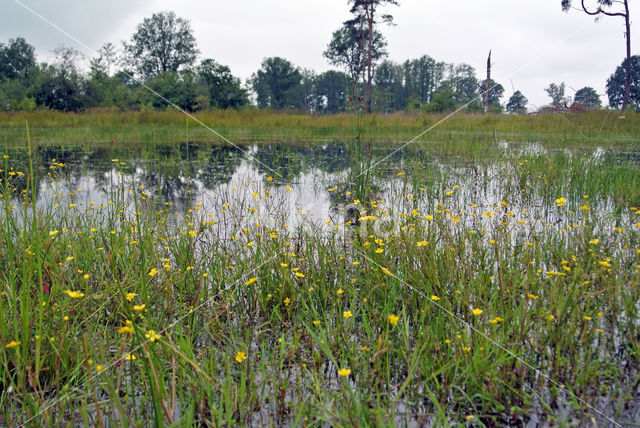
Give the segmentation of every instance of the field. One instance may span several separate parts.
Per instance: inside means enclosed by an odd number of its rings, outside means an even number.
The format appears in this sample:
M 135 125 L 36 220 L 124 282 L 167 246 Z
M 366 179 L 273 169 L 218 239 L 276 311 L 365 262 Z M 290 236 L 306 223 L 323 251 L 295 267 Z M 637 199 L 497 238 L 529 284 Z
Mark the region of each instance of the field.
M 640 421 L 640 306 L 640 116 L 610 112 L 521 117 L 460 115 L 453 117 L 421 115 L 315 117 L 247 111 L 202 114 L 196 118 L 239 145 L 234 147 L 178 113 L 3 114 L 0 118 L 1 161 L 0 172 L 0 426 L 86 425 L 111 426 L 275 425 L 578 426 L 636 426 Z M 437 126 L 409 145 L 404 144 L 431 127 Z

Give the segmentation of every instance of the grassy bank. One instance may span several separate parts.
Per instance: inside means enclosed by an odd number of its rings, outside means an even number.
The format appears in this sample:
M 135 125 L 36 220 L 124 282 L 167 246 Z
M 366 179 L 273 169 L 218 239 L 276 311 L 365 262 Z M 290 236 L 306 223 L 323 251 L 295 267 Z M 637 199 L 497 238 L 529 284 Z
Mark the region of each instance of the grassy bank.
M 498 115 L 458 114 L 437 124 L 447 117 L 443 114 L 401 113 L 386 115 L 376 114 L 362 118 L 361 127 L 370 141 L 405 143 L 431 127 L 436 126 L 418 141 L 536 141 L 559 145 L 574 142 L 600 144 L 637 144 L 640 133 L 640 115 L 636 113 L 621 114 L 618 110 L 569 114 L 521 116 Z M 184 141 L 219 142 L 223 140 L 180 112 L 126 112 L 60 113 L 54 112 L 0 113 L 0 138 L 6 144 L 23 144 L 25 119 L 30 123 L 33 144 L 64 144 L 68 143 L 123 144 L 157 142 L 163 143 Z M 196 118 L 235 143 L 262 142 L 294 142 L 301 143 L 352 140 L 355 134 L 356 122 L 353 115 L 315 116 L 290 113 L 277 114 L 264 111 L 250 110 L 246 111 L 224 111 L 194 114 Z

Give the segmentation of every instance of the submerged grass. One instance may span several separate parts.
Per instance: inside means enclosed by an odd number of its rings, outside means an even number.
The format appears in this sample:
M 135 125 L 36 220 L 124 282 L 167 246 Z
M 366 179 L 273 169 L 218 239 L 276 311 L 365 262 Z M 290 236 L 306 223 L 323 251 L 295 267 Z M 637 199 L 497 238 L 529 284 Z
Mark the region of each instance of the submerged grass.
M 430 144 L 427 153 L 416 147 L 371 172 L 372 200 L 355 201 L 348 184 L 333 177 L 318 186 L 336 199 L 363 206 L 358 229 L 335 219 L 315 225 L 286 217 L 284 211 L 304 219 L 305 210 L 290 207 L 282 195 L 294 192 L 302 166 L 292 163 L 282 145 L 256 150 L 255 157 L 275 152 L 279 171 L 299 171 L 275 180 L 266 173 L 245 173 L 240 184 L 217 189 L 219 197 L 201 201 L 196 186 L 168 189 L 180 193 L 182 205 L 167 200 L 167 183 L 152 171 L 107 151 L 110 165 L 95 176 L 104 179 L 105 198 L 103 203 L 88 203 L 72 168 L 89 168 L 46 158 L 40 170 L 7 150 L 3 158 L 0 232 L 0 423 L 8 425 L 228 425 L 239 424 L 346 425 L 525 425 L 532 421 L 579 425 L 587 420 L 632 422 L 636 387 L 640 381 L 638 303 L 640 296 L 640 182 L 637 161 L 614 151 L 595 151 L 588 143 L 577 151 L 535 151 L 537 145 L 505 149 L 491 141 L 459 144 L 444 141 Z M 192 163 L 200 157 L 188 147 L 170 152 L 168 166 L 186 183 L 200 171 Z M 46 190 L 52 197 L 36 204 L 36 193 Z

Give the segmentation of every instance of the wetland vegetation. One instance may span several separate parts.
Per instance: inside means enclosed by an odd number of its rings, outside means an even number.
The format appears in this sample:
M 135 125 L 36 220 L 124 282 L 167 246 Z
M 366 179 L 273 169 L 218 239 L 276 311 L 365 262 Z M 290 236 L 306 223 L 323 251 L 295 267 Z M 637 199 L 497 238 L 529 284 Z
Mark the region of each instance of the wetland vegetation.
M 170 113 L 70 115 L 30 113 L 30 139 L 20 115 L 3 115 L 0 236 L 0 423 L 10 426 L 75 424 L 108 426 L 221 424 L 534 426 L 552 424 L 579 426 L 595 419 L 602 426 L 638 422 L 640 251 L 640 168 L 635 113 L 606 112 L 530 117 L 459 116 L 409 146 L 403 144 L 442 116 L 316 117 L 227 112 L 197 118 L 234 138 L 249 130 L 241 145 L 232 147 Z M 357 208 L 357 218 L 345 221 L 345 209 Z

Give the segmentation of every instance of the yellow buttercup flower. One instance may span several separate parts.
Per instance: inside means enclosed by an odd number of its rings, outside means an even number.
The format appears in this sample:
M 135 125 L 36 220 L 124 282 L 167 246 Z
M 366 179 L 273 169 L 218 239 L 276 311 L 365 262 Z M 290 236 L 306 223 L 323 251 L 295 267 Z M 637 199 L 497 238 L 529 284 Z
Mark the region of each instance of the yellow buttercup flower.
M 394 326 L 398 325 L 399 317 L 394 314 L 390 314 L 387 318 L 390 324 L 391 324 Z
M 346 377 L 350 375 L 351 373 L 351 369 L 347 368 L 343 368 L 339 370 L 338 371 L 338 375 L 341 377 Z
M 84 297 L 84 293 L 77 291 L 66 290 L 63 292 L 69 296 L 69 297 L 74 298 L 80 298 Z
M 474 308 L 472 311 L 473 315 L 478 316 L 482 314 L 483 312 L 483 310 L 478 308 Z
M 246 353 L 242 351 L 238 351 L 235 357 L 235 359 L 238 363 L 242 363 L 243 361 L 247 359 L 247 357 Z
M 149 330 L 145 335 L 146 338 L 150 340 L 148 341 L 154 342 L 162 336 L 153 330 Z

